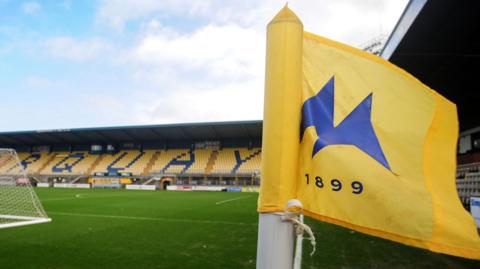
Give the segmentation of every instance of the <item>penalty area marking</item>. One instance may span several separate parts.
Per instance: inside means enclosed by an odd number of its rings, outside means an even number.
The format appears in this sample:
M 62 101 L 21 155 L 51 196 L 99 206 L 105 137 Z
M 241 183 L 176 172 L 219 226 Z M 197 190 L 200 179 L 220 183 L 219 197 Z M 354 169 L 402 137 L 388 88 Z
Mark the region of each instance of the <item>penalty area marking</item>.
M 259 224 L 255 223 L 233 222 L 225 221 L 203 220 L 187 219 L 165 218 L 144 217 L 130 216 L 109 215 L 93 214 L 70 213 L 64 212 L 50 212 L 49 210 L 48 214 L 51 215 L 75 216 L 82 217 L 103 218 L 114 219 L 138 220 L 147 221 L 173 222 L 188 223 L 216 224 L 234 225 L 243 226 L 256 226 Z
M 219 201 L 214 204 L 219 205 L 221 204 L 230 202 L 238 200 L 245 199 L 251 196 L 240 196 L 242 197 L 238 197 L 226 200 Z

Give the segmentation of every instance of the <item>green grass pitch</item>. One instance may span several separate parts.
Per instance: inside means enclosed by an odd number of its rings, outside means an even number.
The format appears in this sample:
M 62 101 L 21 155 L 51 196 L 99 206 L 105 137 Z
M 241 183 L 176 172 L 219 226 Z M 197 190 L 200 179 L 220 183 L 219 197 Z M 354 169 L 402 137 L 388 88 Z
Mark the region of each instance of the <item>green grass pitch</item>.
M 6 229 L 0 229 L 0 268 L 83 268 L 126 268 L 130 269 L 153 268 L 255 268 L 258 215 L 256 211 L 257 193 L 227 193 L 107 190 L 51 189 L 36 189 L 49 216 L 54 220 L 50 223 Z M 317 238 L 317 251 L 313 257 L 309 257 L 310 247 L 308 240 L 304 241 L 303 268 L 480 268 L 480 262 L 432 253 L 364 235 L 345 229 L 313 220 L 306 220 L 313 229 Z

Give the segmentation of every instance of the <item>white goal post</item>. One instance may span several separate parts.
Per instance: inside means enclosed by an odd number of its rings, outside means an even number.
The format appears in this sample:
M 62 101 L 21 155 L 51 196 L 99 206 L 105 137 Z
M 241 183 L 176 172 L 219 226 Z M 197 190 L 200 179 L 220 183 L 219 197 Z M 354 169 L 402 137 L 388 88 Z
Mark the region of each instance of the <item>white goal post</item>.
M 14 149 L 4 149 L 0 148 L 0 229 L 34 224 L 52 221 L 45 212 L 28 178 L 24 168 L 24 164 L 21 163 Z

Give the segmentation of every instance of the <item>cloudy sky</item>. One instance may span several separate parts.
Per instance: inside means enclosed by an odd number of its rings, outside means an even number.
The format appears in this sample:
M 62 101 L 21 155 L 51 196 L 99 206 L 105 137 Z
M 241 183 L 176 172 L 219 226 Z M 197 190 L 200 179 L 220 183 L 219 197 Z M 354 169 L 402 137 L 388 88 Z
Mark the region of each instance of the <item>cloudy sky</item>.
M 263 109 L 263 90 L 266 24 L 284 4 L 284 0 L 118 0 L 63 1 L 57 0 L 34 1 L 0 0 L 0 131 L 7 131 L 152 124 L 262 119 Z M 358 47 L 378 36 L 390 33 L 406 5 L 407 0 L 289 0 L 289 6 L 302 19 L 305 30 Z

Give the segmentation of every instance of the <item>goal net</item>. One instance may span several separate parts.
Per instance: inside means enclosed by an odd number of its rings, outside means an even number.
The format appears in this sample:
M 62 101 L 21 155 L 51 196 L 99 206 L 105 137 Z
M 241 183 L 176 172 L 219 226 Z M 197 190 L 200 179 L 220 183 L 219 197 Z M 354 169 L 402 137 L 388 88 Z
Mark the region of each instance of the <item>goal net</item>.
M 25 170 L 14 149 L 0 149 L 0 228 L 5 228 L 40 223 L 46 222 L 50 221 L 43 208 L 36 194 L 33 189 L 27 176 Z

